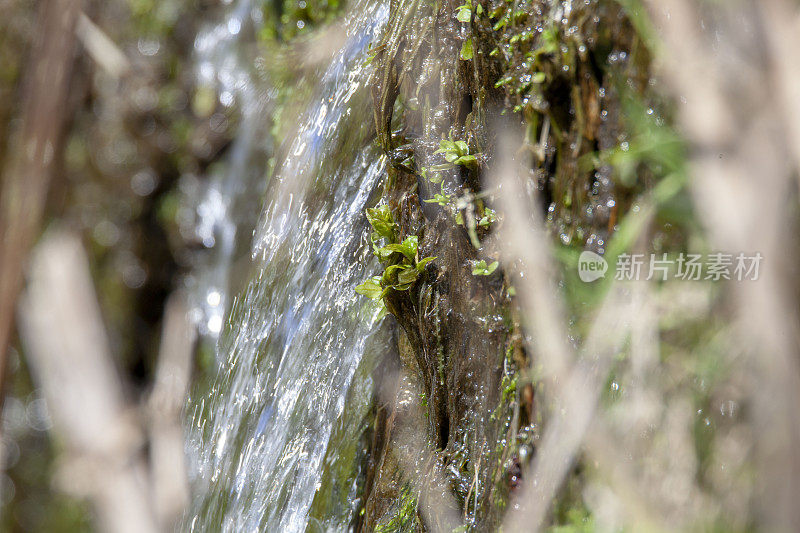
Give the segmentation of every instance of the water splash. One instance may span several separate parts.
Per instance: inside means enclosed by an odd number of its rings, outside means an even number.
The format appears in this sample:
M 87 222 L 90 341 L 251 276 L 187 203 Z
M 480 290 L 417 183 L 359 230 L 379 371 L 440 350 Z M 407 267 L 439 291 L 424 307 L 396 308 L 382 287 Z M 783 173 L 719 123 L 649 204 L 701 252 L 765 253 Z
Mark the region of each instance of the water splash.
M 192 424 L 189 451 L 196 496 L 188 521 L 192 530 L 261 531 L 301 532 L 306 529 L 312 504 L 327 463 L 335 462 L 328 450 L 330 440 L 347 409 L 348 390 L 372 339 L 374 308 L 355 296 L 354 289 L 372 265 L 363 211 L 384 169 L 384 161 L 372 147 L 366 48 L 388 17 L 387 6 L 369 3 L 357 6 L 343 25 L 348 29 L 346 42 L 321 80 L 316 100 L 302 120 L 286 157 L 271 183 L 267 201 L 253 244 L 254 269 L 248 285 L 233 301 L 227 325 L 220 339 L 218 354 L 223 364 L 210 392 L 191 401 Z M 346 518 L 327 526 L 333 529 L 344 529 Z

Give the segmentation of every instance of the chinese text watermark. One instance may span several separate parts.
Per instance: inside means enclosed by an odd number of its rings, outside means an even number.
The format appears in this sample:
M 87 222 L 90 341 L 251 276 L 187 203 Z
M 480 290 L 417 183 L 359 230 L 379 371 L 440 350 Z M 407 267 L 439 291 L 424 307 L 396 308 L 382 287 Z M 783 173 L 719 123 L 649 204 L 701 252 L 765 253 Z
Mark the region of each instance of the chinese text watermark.
M 695 254 L 681 253 L 677 255 L 659 254 L 620 254 L 617 258 L 614 279 L 630 281 L 645 280 L 665 281 L 669 279 L 687 281 L 719 281 L 723 280 L 750 281 L 758 280 L 763 257 L 760 252 L 750 254 L 742 253 L 735 254 L 727 253 Z M 593 252 L 585 251 L 579 256 L 578 271 L 580 279 L 585 282 L 592 282 L 605 276 L 609 266 L 605 258 Z

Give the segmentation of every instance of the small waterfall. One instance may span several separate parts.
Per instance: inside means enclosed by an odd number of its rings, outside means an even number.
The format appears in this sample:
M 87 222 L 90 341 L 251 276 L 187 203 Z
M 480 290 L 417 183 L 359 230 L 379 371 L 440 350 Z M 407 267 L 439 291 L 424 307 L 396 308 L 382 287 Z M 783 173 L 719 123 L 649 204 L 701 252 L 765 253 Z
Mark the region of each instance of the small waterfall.
M 247 286 L 234 298 L 218 343 L 219 374 L 209 390 L 195 395 L 189 405 L 191 424 L 188 449 L 195 499 L 186 521 L 192 531 L 260 531 L 301 532 L 308 529 L 310 510 L 327 471 L 353 471 L 354 455 L 328 445 L 354 419 L 356 427 L 368 401 L 369 378 L 360 379 L 360 394 L 352 388 L 360 365 L 368 365 L 368 352 L 381 349 L 381 341 L 372 325 L 376 309 L 354 294 L 354 287 L 366 277 L 373 267 L 363 211 L 383 172 L 385 163 L 373 146 L 368 87 L 369 70 L 366 49 L 388 17 L 387 5 L 362 1 L 341 24 L 346 28 L 345 44 L 334 57 L 318 86 L 315 101 L 299 121 L 295 137 L 271 181 L 252 247 L 253 269 Z M 352 516 L 352 509 L 332 506 L 314 527 L 342 531 Z M 355 475 L 335 481 L 340 488 L 355 484 Z M 350 499 L 347 494 L 332 499 L 345 503 Z
M 273 148 L 268 123 L 264 118 L 271 110 L 271 102 L 265 90 L 258 90 L 260 83 L 252 62 L 242 50 L 241 37 L 246 30 L 258 31 L 263 21 L 263 12 L 250 0 L 238 0 L 221 22 L 199 33 L 195 41 L 198 86 L 203 90 L 218 94 L 220 103 L 229 110 L 236 109 L 239 115 L 239 122 L 224 165 L 213 172 L 198 204 L 195 231 L 197 240 L 210 250 L 193 275 L 196 321 L 202 334 L 216 339 L 221 330 L 228 301 L 232 265 L 243 246 L 249 245 L 251 230 L 257 219 L 252 213 L 264 191 L 264 167 Z M 228 121 L 224 113 L 216 113 L 208 119 L 211 125 Z

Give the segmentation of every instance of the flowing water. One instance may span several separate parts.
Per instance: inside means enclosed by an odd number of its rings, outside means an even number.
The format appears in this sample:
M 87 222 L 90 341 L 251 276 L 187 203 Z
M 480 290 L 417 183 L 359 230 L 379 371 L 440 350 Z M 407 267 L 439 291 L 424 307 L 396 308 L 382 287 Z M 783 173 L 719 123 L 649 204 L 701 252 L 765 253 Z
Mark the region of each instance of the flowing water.
M 369 74 L 366 49 L 388 17 L 387 5 L 362 1 L 341 24 L 346 30 L 343 47 L 332 57 L 280 165 L 270 180 L 264 207 L 253 238 L 251 275 L 244 289 L 233 298 L 218 344 L 219 372 L 207 391 L 196 393 L 190 401 L 189 457 L 194 494 L 186 525 L 194 531 L 271 531 L 344 530 L 352 518 L 358 474 L 359 436 L 370 397 L 369 364 L 384 344 L 374 326 L 375 308 L 354 294 L 354 287 L 373 270 L 363 212 L 383 172 L 384 161 L 373 147 L 367 81 Z M 247 135 L 259 122 L 243 120 L 239 135 Z M 229 201 L 220 191 L 221 202 Z
M 242 37 L 245 32 L 256 33 L 263 20 L 263 12 L 249 0 L 237 0 L 222 21 L 199 34 L 195 42 L 198 88 L 218 94 L 220 102 L 227 110 L 238 109 L 239 123 L 226 159 L 227 164 L 213 169 L 196 209 L 195 236 L 208 250 L 193 273 L 195 320 L 201 333 L 215 339 L 221 330 L 228 301 L 234 259 L 241 254 L 240 249 L 249 245 L 253 226 L 258 218 L 253 214 L 258 207 L 256 200 L 262 196 L 265 183 L 263 170 L 273 149 L 268 120 L 263 120 L 272 110 L 271 102 L 262 80 L 242 44 Z M 228 120 L 224 113 L 217 112 L 208 119 L 212 128 L 226 125 Z

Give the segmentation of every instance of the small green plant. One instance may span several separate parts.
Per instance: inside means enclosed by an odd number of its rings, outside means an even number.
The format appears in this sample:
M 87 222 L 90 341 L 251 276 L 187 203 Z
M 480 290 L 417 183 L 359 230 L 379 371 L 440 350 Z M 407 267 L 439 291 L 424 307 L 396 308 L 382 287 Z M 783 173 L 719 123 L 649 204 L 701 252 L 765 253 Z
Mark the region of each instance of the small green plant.
M 442 207 L 449 208 L 455 219 L 456 224 L 464 226 L 467 230 L 471 242 L 476 249 L 480 249 L 480 242 L 476 231 L 478 227 L 489 228 L 496 220 L 496 213 L 493 209 L 486 207 L 480 199 L 481 195 L 475 195 L 467 191 L 464 195 L 457 197 L 445 192 L 444 184 L 441 176 L 436 172 L 448 169 L 453 164 L 473 167 L 477 165 L 477 155 L 469 153 L 469 145 L 464 141 L 453 141 L 451 135 L 450 139 L 444 139 L 440 141 L 440 147 L 435 153 L 442 153 L 447 163 L 443 165 L 436 165 L 421 168 L 421 176 L 434 184 L 441 183 L 441 192 L 434 194 L 433 198 L 422 200 L 426 203 L 436 203 Z M 480 218 L 476 217 L 476 206 L 478 211 Z M 477 200 L 477 206 L 473 203 Z
M 501 383 L 501 401 L 506 403 L 510 403 L 514 399 L 514 395 L 516 394 L 518 383 L 519 374 L 514 374 L 513 378 L 506 375 L 503 376 Z
M 383 205 L 375 208 L 367 209 L 367 218 L 373 229 L 371 236 L 373 252 L 386 267 L 382 275 L 372 277 L 356 287 L 356 292 L 373 300 L 382 302 L 390 290 L 403 291 L 408 290 L 417 280 L 424 271 L 427 264 L 436 259 L 435 257 L 418 258 L 418 237 L 414 235 L 405 238 L 402 242 L 398 242 L 398 228 L 387 205 Z M 380 315 L 385 314 L 385 307 Z
M 442 183 L 443 178 L 438 172 L 452 169 L 452 165 L 459 165 L 471 168 L 477 167 L 477 154 L 470 153 L 469 146 L 466 141 L 456 140 L 452 140 L 452 131 L 447 139 L 442 139 L 439 144 L 439 148 L 433 154 L 444 154 L 445 163 L 420 168 L 420 176 L 424 179 L 434 184 Z M 471 43 L 470 41 L 468 51 L 462 48 L 462 58 L 465 59 L 471 58 Z M 465 52 L 469 57 L 464 57 Z
M 472 38 L 467 38 L 464 42 L 461 49 L 460 54 L 460 58 L 463 60 L 471 60 L 474 54 L 473 51 L 473 45 Z
M 456 10 L 457 12 L 456 17 L 460 22 L 469 23 L 471 20 L 473 9 L 472 0 L 467 0 L 464 4 L 457 7 Z M 482 11 L 482 6 L 478 5 L 478 10 Z
M 442 176 L 438 173 L 439 171 L 448 170 L 452 166 L 446 163 L 439 165 L 433 165 L 429 167 L 422 167 L 420 174 L 423 178 L 434 184 L 440 184 L 443 180 Z
M 489 227 L 492 223 L 496 221 L 496 213 L 492 208 L 485 207 L 484 210 L 483 216 L 477 223 L 478 226 L 483 227 Z
M 490 276 L 497 268 L 499 264 L 497 260 L 488 265 L 485 260 L 481 260 L 473 263 L 472 275 Z
M 469 145 L 464 141 L 455 141 L 443 139 L 440 142 L 440 148 L 433 153 L 437 154 L 442 152 L 446 161 L 453 164 L 473 167 L 477 165 L 477 159 L 475 155 L 469 153 Z
M 476 249 L 480 249 L 481 245 L 478 236 L 477 227 L 489 228 L 496 220 L 496 212 L 490 208 L 486 207 L 480 197 L 482 195 L 474 195 L 468 192 L 455 200 L 456 218 L 456 224 L 465 226 L 471 242 Z
M 391 242 L 396 242 L 396 235 L 397 225 L 394 221 L 388 205 L 384 205 L 374 208 L 367 208 L 366 215 L 368 220 L 373 229 L 370 237 L 374 248 L 381 238 Z
M 457 13 L 456 18 L 461 22 L 469 24 L 471 22 L 473 10 L 472 0 L 467 0 L 465 4 L 461 5 L 456 8 Z M 463 60 L 471 60 L 473 57 L 473 45 L 472 38 L 470 36 L 463 42 L 459 57 Z M 479 3 L 476 10 L 475 8 L 475 13 L 479 15 L 483 12 L 480 4 Z
M 445 207 L 453 203 L 453 196 L 445 192 L 444 183 L 441 183 L 440 189 L 440 193 L 436 193 L 433 198 L 424 200 L 425 203 L 435 203 L 443 207 Z
M 435 203 L 443 207 L 449 205 L 452 201 L 452 196 L 448 194 L 444 194 L 436 193 L 432 199 L 424 200 L 425 203 Z

